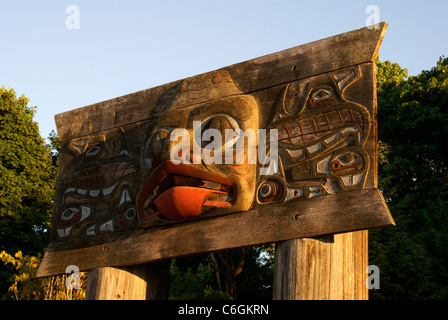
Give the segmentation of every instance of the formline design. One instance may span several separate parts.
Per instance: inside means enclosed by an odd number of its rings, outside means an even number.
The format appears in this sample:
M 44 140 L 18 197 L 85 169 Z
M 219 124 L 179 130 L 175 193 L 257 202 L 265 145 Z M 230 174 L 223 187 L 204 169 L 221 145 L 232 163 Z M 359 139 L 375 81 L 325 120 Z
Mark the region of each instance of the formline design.
M 310 43 L 206 73 L 59 114 L 55 118 L 61 146 L 50 244 L 38 271 L 38 277 L 64 273 L 67 266 L 75 265 L 82 271 L 105 267 L 127 266 L 194 254 L 294 239 L 391 226 L 395 224 L 377 185 L 377 115 L 375 61 L 387 24 L 381 23 L 378 28 L 364 28 Z

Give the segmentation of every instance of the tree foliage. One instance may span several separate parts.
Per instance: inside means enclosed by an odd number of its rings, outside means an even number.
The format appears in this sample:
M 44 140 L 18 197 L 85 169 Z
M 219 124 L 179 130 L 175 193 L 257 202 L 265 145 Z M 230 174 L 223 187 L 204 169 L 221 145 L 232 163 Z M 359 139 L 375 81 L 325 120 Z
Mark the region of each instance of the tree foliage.
M 35 278 L 35 276 L 41 260 L 41 255 L 33 256 L 23 255 L 20 250 L 12 256 L 4 251 L 0 252 L 0 260 L 6 265 L 13 267 L 14 272 L 11 278 L 11 284 L 7 291 L 3 296 L 3 299 L 28 300 L 82 300 L 85 298 L 86 280 L 86 273 L 82 272 L 79 276 L 79 289 L 71 288 L 69 289 L 66 287 L 67 275 L 63 275 L 45 278 Z
M 38 125 L 33 119 L 35 108 L 27 106 L 28 100 L 25 96 L 17 97 L 15 92 L 11 89 L 0 88 L 0 174 L 1 178 L 0 187 L 0 237 L 1 249 L 7 249 L 14 252 L 21 250 L 27 253 L 38 254 L 47 244 L 46 232 L 48 228 L 52 209 L 52 203 L 55 174 L 55 168 L 52 164 L 52 159 L 43 139 L 40 135 Z
M 218 300 L 227 300 L 232 298 L 215 287 L 214 280 L 214 267 L 212 262 L 205 256 L 186 260 L 184 259 L 172 259 L 170 270 L 170 299 L 177 300 Z
M 171 282 L 170 289 L 170 298 L 195 299 L 232 299 L 245 300 L 250 299 L 267 300 L 272 298 L 273 258 L 273 245 L 266 245 L 264 246 L 258 246 L 242 249 L 237 249 L 225 250 L 196 256 L 177 259 L 173 259 L 170 271 Z
M 9 252 L 23 252 L 27 255 L 36 255 L 48 245 L 48 234 L 52 210 L 52 202 L 56 168 L 53 164 L 49 149 L 39 132 L 38 124 L 33 119 L 35 108 L 28 106 L 28 100 L 25 96 L 17 97 L 13 89 L 5 89 L 3 86 L 0 90 L 0 223 L 0 249 Z M 0 283 L 10 276 L 11 270 L 6 267 L 0 267 Z M 5 289 L 0 284 L 0 291 Z
M 448 242 L 448 152 L 447 148 L 448 128 L 448 58 L 440 58 L 435 67 L 416 76 L 408 77 L 407 71 L 395 63 L 377 61 L 379 145 L 379 186 L 383 193 L 397 225 L 395 228 L 383 229 L 370 232 L 370 264 L 379 265 L 381 272 L 381 289 L 372 293 L 373 298 L 386 299 L 448 299 L 448 290 L 445 286 L 448 282 L 448 256 L 446 249 Z

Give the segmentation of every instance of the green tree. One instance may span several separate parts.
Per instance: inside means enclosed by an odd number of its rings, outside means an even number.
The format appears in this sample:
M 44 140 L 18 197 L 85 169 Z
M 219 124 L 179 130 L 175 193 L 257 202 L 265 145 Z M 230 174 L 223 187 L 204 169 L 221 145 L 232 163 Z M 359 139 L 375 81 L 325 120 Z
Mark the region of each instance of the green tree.
M 38 125 L 34 120 L 35 107 L 28 107 L 28 100 L 25 96 L 17 97 L 14 90 L 1 87 L 0 92 L 0 225 L 0 251 L 4 250 L 13 253 L 21 251 L 26 255 L 36 255 L 48 245 L 48 236 L 51 218 L 56 168 L 53 164 L 49 148 L 45 143 L 44 139 L 40 136 Z M 0 267 L 0 282 L 3 282 L 9 273 L 4 267 Z
M 264 300 L 272 298 L 273 262 L 273 249 L 272 245 L 266 245 L 264 246 L 257 246 L 240 249 L 225 250 L 196 256 L 174 259 L 170 271 L 171 284 L 170 285 L 170 298 L 175 299 L 250 299 Z
M 228 300 L 230 297 L 223 292 L 217 289 L 214 282 L 214 269 L 213 264 L 207 255 L 202 255 L 198 256 L 185 258 L 172 259 L 170 269 L 170 299 L 177 300 L 218 300 Z
M 416 76 L 408 77 L 407 71 L 395 63 L 377 61 L 379 145 L 379 186 L 383 193 L 397 225 L 395 228 L 380 229 L 370 232 L 370 264 L 378 265 L 381 272 L 381 290 L 371 292 L 373 298 L 384 299 L 448 299 L 448 290 L 445 286 L 448 282 L 448 256 L 446 249 L 448 242 L 448 154 L 447 146 L 448 124 L 448 58 L 440 58 L 435 67 Z

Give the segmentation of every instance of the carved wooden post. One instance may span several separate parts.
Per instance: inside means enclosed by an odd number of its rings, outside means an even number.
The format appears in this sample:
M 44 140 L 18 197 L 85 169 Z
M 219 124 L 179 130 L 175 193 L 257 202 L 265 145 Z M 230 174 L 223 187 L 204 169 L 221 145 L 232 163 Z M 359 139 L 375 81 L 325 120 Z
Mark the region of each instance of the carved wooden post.
M 167 300 L 169 293 L 169 270 L 170 260 L 163 261 L 118 268 L 108 267 L 95 269 L 89 272 L 86 293 L 86 300 Z
M 273 300 L 368 300 L 368 290 L 366 286 L 366 270 L 368 263 L 368 231 L 353 232 L 324 236 L 316 238 L 308 238 L 289 240 L 276 244 L 273 292 Z

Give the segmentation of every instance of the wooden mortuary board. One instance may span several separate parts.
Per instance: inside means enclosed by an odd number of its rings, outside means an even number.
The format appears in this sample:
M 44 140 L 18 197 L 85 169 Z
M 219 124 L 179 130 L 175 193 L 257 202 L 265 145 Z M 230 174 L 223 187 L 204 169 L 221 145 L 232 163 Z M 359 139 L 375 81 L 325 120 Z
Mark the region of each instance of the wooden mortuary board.
M 67 266 L 76 265 L 81 271 L 104 267 L 122 267 L 194 254 L 301 238 L 363 230 L 395 225 L 377 185 L 377 114 L 375 61 L 387 24 L 382 23 L 371 28 L 364 28 L 310 43 L 206 73 L 56 115 L 56 121 L 61 147 L 50 244 L 38 271 L 38 277 L 65 273 Z

